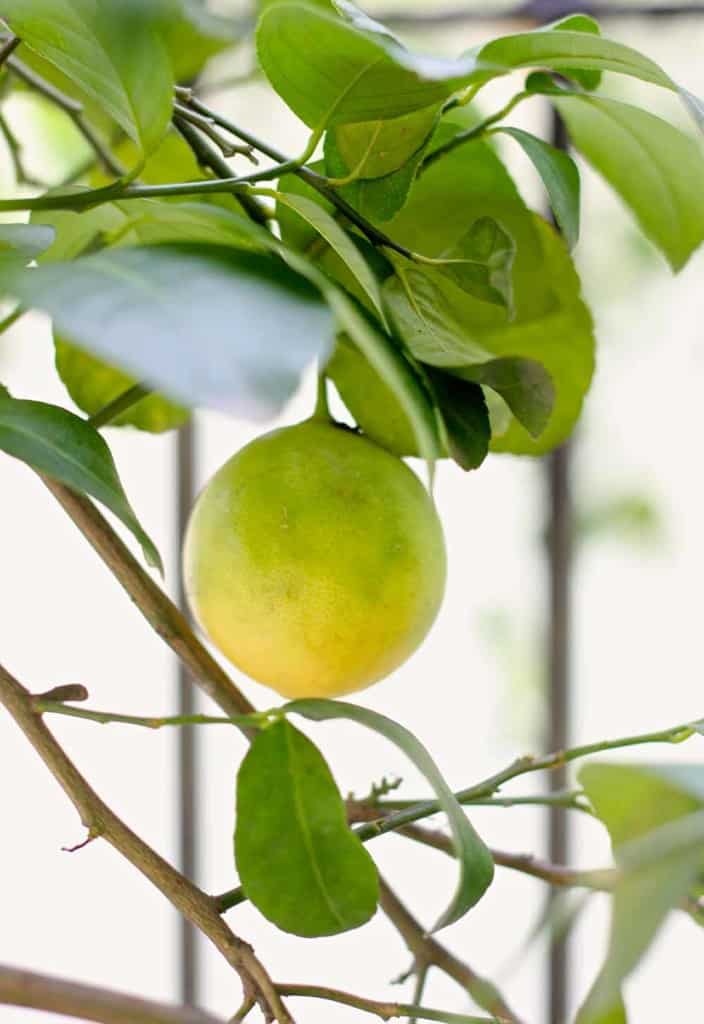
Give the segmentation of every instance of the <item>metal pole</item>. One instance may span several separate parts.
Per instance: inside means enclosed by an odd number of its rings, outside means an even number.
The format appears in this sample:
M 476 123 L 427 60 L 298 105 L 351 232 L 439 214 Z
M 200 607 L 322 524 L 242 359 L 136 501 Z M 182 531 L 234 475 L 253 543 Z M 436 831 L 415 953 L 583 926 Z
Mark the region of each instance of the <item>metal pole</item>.
M 197 729 L 182 728 L 177 731 L 178 749 L 177 795 L 179 811 L 179 856 L 180 870 L 189 880 L 196 880 L 198 868 L 197 819 L 196 807 L 197 789 Z M 195 493 L 196 481 L 196 431 L 192 420 L 177 433 L 177 551 L 179 551 Z M 179 976 L 181 1000 L 187 1006 L 198 1006 L 199 987 L 196 930 L 181 916 L 179 922 Z M 178 715 L 190 715 L 196 713 L 195 700 L 195 688 L 183 665 L 178 663 Z M 179 572 L 179 601 L 181 609 L 185 611 L 186 605 L 181 572 Z
M 549 619 L 547 659 L 549 685 L 548 689 L 547 750 L 557 750 L 569 747 L 572 682 L 570 661 L 572 624 L 573 533 L 574 529 L 573 500 L 571 482 L 572 444 L 568 441 L 547 458 L 546 479 L 548 503 L 547 546 L 549 586 Z M 569 952 L 566 934 L 553 942 L 550 952 L 548 1024 L 563 1024 L 567 1019 L 569 996 Z M 569 863 L 570 844 L 569 821 L 563 810 L 556 807 L 548 811 L 548 845 L 551 862 L 561 864 Z M 555 111 L 552 115 L 551 137 L 553 145 L 563 150 L 568 150 L 569 141 L 563 120 Z M 564 789 L 567 782 L 567 770 L 563 767 L 550 774 L 550 787 L 553 792 Z

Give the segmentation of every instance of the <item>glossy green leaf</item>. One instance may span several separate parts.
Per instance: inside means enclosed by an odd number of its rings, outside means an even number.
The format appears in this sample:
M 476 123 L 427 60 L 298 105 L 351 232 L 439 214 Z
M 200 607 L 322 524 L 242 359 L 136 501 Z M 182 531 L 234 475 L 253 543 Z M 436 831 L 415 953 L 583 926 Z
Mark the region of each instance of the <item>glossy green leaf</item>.
M 599 23 L 593 18 L 587 15 L 577 14 L 566 17 L 552 24 L 549 28 L 560 31 L 577 31 L 600 35 L 601 31 Z M 603 76 L 601 71 L 559 68 L 556 72 L 577 81 L 585 90 L 592 91 L 599 87 Z
M 100 248 L 111 234 L 121 232 L 127 220 L 127 216 L 114 204 L 106 203 L 92 209 L 79 213 L 71 211 L 33 211 L 30 224 L 52 232 L 53 240 L 51 244 L 39 258 L 39 263 L 67 261 L 74 259 L 85 251 Z
M 177 203 L 145 199 L 114 204 L 126 218 L 121 229 L 121 245 L 131 239 L 122 232 L 132 231 L 132 245 L 136 241 L 150 245 L 166 243 L 197 243 L 263 252 L 272 251 L 275 246 L 275 240 L 262 226 L 253 222 L 241 213 L 203 202 L 181 202 Z
M 545 185 L 555 218 L 570 249 L 574 248 L 579 238 L 580 220 L 580 178 L 578 169 L 573 159 L 566 153 L 555 148 L 532 134 L 516 128 L 502 127 L 501 131 L 513 138 L 518 142 L 536 167 Z
M 158 0 L 123 0 L 119 3 L 96 3 L 92 0 L 3 0 L 2 16 L 27 47 L 57 67 L 98 103 L 139 146 L 144 153 L 152 152 L 164 135 L 171 117 L 173 76 L 168 54 L 160 32 L 171 6 Z
M 122 487 L 110 450 L 101 435 L 86 421 L 59 407 L 39 402 L 12 399 L 8 394 L 0 395 L 0 449 L 78 492 L 87 494 L 101 502 L 127 526 L 142 546 L 147 562 L 163 571 L 159 553 L 140 525 Z
M 64 339 L 55 337 L 55 364 L 59 375 L 73 401 L 79 409 L 91 417 L 138 382 L 135 379 L 85 352 Z M 152 394 L 143 398 L 111 422 L 112 427 L 131 426 L 150 433 L 161 433 L 182 426 L 189 418 L 189 411 L 173 403 L 158 394 Z
M 430 783 L 447 818 L 452 832 L 453 841 L 460 868 L 460 878 L 452 901 L 435 926 L 436 931 L 457 921 L 481 899 L 493 880 L 494 866 L 490 852 L 476 832 L 428 752 L 416 737 L 400 724 L 371 710 L 347 702 L 318 699 L 303 699 L 286 704 L 284 710 L 288 713 L 296 713 L 314 721 L 348 719 L 379 733 L 400 748 Z
M 313 130 L 336 125 L 394 119 L 441 102 L 470 80 L 477 65 L 473 56 L 455 61 L 415 56 L 368 20 L 355 24 L 303 3 L 281 2 L 266 10 L 260 20 L 257 32 L 257 48 L 260 62 L 271 84 L 296 114 Z
M 240 767 L 237 784 L 237 821 L 235 835 L 236 862 L 244 892 L 265 917 L 285 931 L 306 937 L 333 935 L 361 926 L 375 914 L 378 900 L 378 876 L 371 857 L 347 824 L 344 803 L 326 762 L 314 744 L 284 719 L 260 731 Z
M 663 253 L 676 271 L 681 269 L 704 239 L 704 191 L 701 186 L 704 175 L 704 157 L 699 146 L 681 131 L 648 111 L 615 100 L 571 94 L 552 99 L 566 122 L 575 146 L 618 193 L 634 214 L 643 232 Z
M 465 470 L 473 470 L 480 466 L 488 454 L 491 435 L 491 427 L 487 405 L 482 388 L 478 384 L 435 370 L 429 370 L 428 374 L 445 429 L 448 450 L 453 460 Z
M 580 772 L 580 779 L 597 813 L 609 830 L 621 876 L 614 892 L 608 956 L 578 1018 L 578 1024 L 609 1024 L 625 1019 L 620 996 L 622 984 L 647 951 L 668 913 L 681 903 L 704 868 L 704 770 L 701 765 L 671 764 L 658 765 L 596 764 L 586 765 Z
M 303 195 L 279 191 L 277 195 L 277 203 L 285 205 L 310 224 L 321 237 L 337 254 L 357 281 L 371 303 L 381 322 L 385 323 L 385 318 L 379 285 L 375 276 L 351 237 L 321 205 Z
M 13 275 L 12 291 L 25 305 L 43 309 L 53 317 L 56 329 L 80 346 L 189 405 L 203 405 L 256 418 L 268 418 L 281 407 L 298 385 L 302 370 L 314 359 L 327 356 L 333 332 L 331 318 L 316 288 L 277 258 L 213 246 L 162 245 L 130 247 L 102 252 L 67 263 L 54 263 Z
M 623 74 L 673 90 L 678 89 L 672 79 L 652 60 L 632 48 L 589 31 L 576 30 L 559 23 L 542 29 L 514 34 L 496 39 L 470 52 L 481 64 L 502 68 L 499 74 L 523 68 L 542 67 L 569 74 L 573 71 L 610 71 Z M 497 75 L 495 70 L 484 73 L 477 72 L 477 77 L 486 80 Z

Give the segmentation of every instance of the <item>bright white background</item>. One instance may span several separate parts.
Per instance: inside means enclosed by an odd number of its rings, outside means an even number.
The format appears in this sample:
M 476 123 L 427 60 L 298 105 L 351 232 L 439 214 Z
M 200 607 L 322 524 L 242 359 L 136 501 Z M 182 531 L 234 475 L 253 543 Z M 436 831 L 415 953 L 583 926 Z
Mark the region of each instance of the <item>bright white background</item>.
M 627 542 L 614 532 L 585 543 L 579 557 L 576 593 L 574 741 L 662 727 L 704 715 L 701 699 L 701 630 L 704 491 L 701 486 L 702 255 L 675 281 L 611 194 L 586 172 L 583 239 L 577 254 L 598 325 L 599 369 L 580 432 L 577 488 L 584 512 L 621 495 L 643 495 L 655 505 L 662 528 L 648 543 Z M 476 474 L 466 476 L 450 465 L 440 469 L 436 494 L 449 545 L 450 580 L 444 609 L 426 646 L 394 677 L 361 696 L 364 704 L 398 718 L 425 741 L 453 786 L 464 786 L 540 745 L 545 584 L 542 542 L 544 514 L 541 467 L 529 461 L 495 456 Z M 76 815 L 16 728 L 0 717 L 0 960 L 169 1000 L 177 993 L 177 919 L 161 897 L 110 849 L 98 842 L 72 857 L 59 849 L 84 838 Z M 27 685 L 38 691 L 61 683 L 82 682 L 90 688 L 92 705 L 132 713 L 170 713 L 177 701 L 173 660 L 32 473 L 4 456 L 0 461 L 0 659 Z M 176 847 L 174 736 L 56 719 L 53 729 L 97 790 L 148 842 L 173 859 Z M 475 968 L 496 980 L 529 1024 L 543 1020 L 545 980 L 542 946 L 525 955 L 523 946 L 543 907 L 540 883 L 499 869 L 496 885 L 475 912 L 446 935 L 447 942 Z M 234 929 L 252 941 L 276 979 L 335 985 L 372 996 L 401 997 L 388 981 L 408 966 L 408 955 L 381 914 L 363 930 L 314 944 L 277 933 L 245 905 L 229 915 Z M 700 993 L 701 935 L 688 920 L 674 918 L 626 991 L 636 1024 L 687 1018 Z M 175 462 L 173 441 L 111 430 L 108 435 L 126 487 L 144 524 L 168 558 L 168 587 L 177 585 L 177 539 L 172 510 Z M 199 883 L 214 892 L 235 884 L 231 845 L 234 775 L 245 746 L 236 732 L 214 729 L 204 733 L 199 815 L 204 858 Z M 403 775 L 409 796 L 426 792 L 397 752 L 365 731 L 339 724 L 314 729 L 344 791 L 364 792 L 383 775 Z M 454 885 L 451 861 L 392 836 L 372 845 L 379 864 L 423 922 L 430 923 Z M 0 378 L 18 395 L 71 405 L 53 370 L 48 324 L 32 315 L 0 340 Z M 693 91 L 704 92 L 704 70 L 699 63 L 704 25 L 693 20 L 679 25 L 613 25 L 610 32 L 644 49 Z M 229 112 L 296 151 L 301 133 L 277 101 L 255 84 L 221 100 Z M 509 850 L 541 852 L 545 824 L 539 812 L 516 810 L 473 812 L 473 819 L 492 844 Z M 212 415 L 199 416 L 202 481 L 261 428 Z M 607 910 L 596 901 L 574 943 L 576 987 L 583 995 L 603 954 Z M 211 949 L 202 948 L 205 1005 L 227 1018 L 240 1000 L 237 980 Z M 581 866 L 608 864 L 608 844 L 598 825 L 580 824 L 574 859 Z M 425 1003 L 467 1010 L 467 999 L 451 982 L 435 974 Z M 362 1019 L 354 1010 L 298 1003 L 298 1017 L 307 1024 Z M 421 40 L 427 48 L 455 52 L 492 33 L 489 27 Z M 616 95 L 639 94 L 653 109 L 680 116 L 668 98 L 612 79 L 607 86 Z M 633 757 L 702 759 L 702 748 L 694 741 L 684 748 L 649 749 Z M 529 199 L 541 201 L 534 175 L 516 156 L 515 169 Z M 308 387 L 287 408 L 284 423 L 304 417 L 312 405 Z M 259 706 L 274 703 L 274 695 L 234 673 L 238 683 Z M 2 1024 L 28 1024 L 52 1017 L 3 1009 Z M 34 160 L 41 164 L 51 137 L 34 142 Z M 514 785 L 515 792 L 537 791 L 538 777 Z M 14 113 L 18 129 L 30 120 L 20 103 Z M 537 111 L 521 123 L 541 129 Z

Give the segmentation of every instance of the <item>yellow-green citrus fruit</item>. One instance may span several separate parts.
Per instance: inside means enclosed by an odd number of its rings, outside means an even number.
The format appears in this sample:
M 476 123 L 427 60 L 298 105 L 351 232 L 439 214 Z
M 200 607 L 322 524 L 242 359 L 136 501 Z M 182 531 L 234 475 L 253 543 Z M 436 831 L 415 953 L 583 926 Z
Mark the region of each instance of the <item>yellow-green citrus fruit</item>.
M 383 678 L 405 661 L 424 639 L 438 612 L 445 589 L 446 559 L 442 528 L 431 498 L 413 472 L 400 460 L 371 441 L 329 421 L 315 419 L 259 437 L 229 460 L 208 483 L 194 507 L 184 545 L 185 585 L 193 611 L 214 644 L 243 672 L 286 697 L 334 697 L 360 690 Z

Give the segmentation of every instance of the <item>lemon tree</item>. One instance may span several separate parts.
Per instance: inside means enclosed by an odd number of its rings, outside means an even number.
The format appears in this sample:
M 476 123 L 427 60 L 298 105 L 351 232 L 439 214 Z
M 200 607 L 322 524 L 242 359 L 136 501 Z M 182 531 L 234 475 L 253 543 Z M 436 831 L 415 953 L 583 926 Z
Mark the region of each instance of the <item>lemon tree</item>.
M 0 381 L 0 451 L 37 472 L 161 638 L 174 650 L 218 712 L 171 719 L 85 709 L 83 686 L 63 686 L 38 696 L 0 664 L 0 699 L 75 804 L 91 838 L 109 842 L 205 935 L 240 978 L 245 999 L 233 1022 L 256 1012 L 279 1024 L 300 1020 L 294 998 L 318 998 L 380 1016 L 470 1024 L 524 1020 L 492 982 L 465 970 L 378 876 L 373 840 L 393 831 L 454 856 L 456 887 L 433 927 L 439 933 L 470 913 L 495 883 L 495 858 L 473 821 L 473 804 L 511 803 L 496 793 L 519 777 L 620 747 L 685 741 L 704 733 L 701 721 L 518 761 L 454 793 L 424 743 L 403 725 L 403 665 L 421 645 L 442 605 L 447 568 L 443 531 L 431 491 L 437 462 L 475 473 L 490 455 L 541 456 L 570 437 L 587 399 L 596 359 L 595 329 L 573 258 L 582 231 L 579 156 L 617 193 L 650 245 L 679 273 L 704 240 L 704 103 L 648 56 L 604 35 L 594 18 L 580 14 L 468 48 L 458 37 L 455 57 L 423 56 L 348 0 L 263 0 L 239 21 L 192 0 L 4 0 L 0 7 L 0 124 L 15 176 L 0 198 L 0 277 L 3 347 L 17 343 L 13 325 L 33 310 L 50 318 L 65 402 L 54 406 Z M 670 770 L 599 762 L 585 766 L 578 789 L 562 797 L 567 810 L 588 810 L 604 823 L 613 842 L 615 867 L 586 873 L 519 857 L 507 865 L 545 880 L 612 894 L 609 952 L 577 1017 L 579 1024 L 625 1024 L 624 987 L 670 913 L 687 913 L 701 924 L 704 771 L 695 761 Z M 45 723 L 55 714 L 149 728 L 218 724 L 239 729 L 248 745 L 237 770 L 231 889 L 215 898 L 181 875 L 116 817 L 70 761 Z M 178 430 L 199 409 L 254 420 L 262 434 L 218 469 L 196 502 L 184 542 L 182 579 L 201 632 L 193 630 L 152 571 L 164 571 L 157 547 L 141 526 L 141 500 L 127 494 L 111 447 L 118 427 L 153 433 Z M 381 907 L 414 954 L 415 995 L 391 1004 L 337 989 L 328 975 L 317 984 L 280 983 L 222 915 L 248 900 L 271 926 L 307 941 L 364 927 Z M 213 1024 L 209 1015 L 0 967 L 0 1002 L 101 1020 Z M 369 797 L 344 800 L 323 751 L 326 721 L 374 731 L 405 754 L 433 794 L 425 799 L 393 799 L 391 783 L 371 780 Z M 280 143 L 275 117 L 260 129 L 231 116 L 221 94 L 239 85 L 219 76 L 237 46 L 253 54 L 260 93 L 298 118 L 306 143 L 298 154 Z M 62 180 L 27 169 L 32 119 L 15 125 L 16 97 L 55 133 Z M 678 124 L 614 97 L 607 75 L 626 77 L 683 100 Z M 423 984 L 431 965 L 462 978 L 474 1009 L 426 1007 Z M 570 153 L 514 123 L 518 106 L 556 110 L 571 135 Z M 309 420 L 272 431 L 270 425 L 314 367 L 319 379 L 319 401 Z M 399 721 L 340 699 L 394 675 Z M 540 209 L 531 209 L 512 177 L 505 156 L 518 145 L 545 190 Z M 499 110 L 486 86 L 501 76 L 514 91 Z M 331 418 L 325 397 L 334 384 L 345 409 L 343 425 Z M 257 711 L 248 697 L 250 680 L 269 687 L 267 706 Z M 448 831 L 426 832 L 416 822 L 441 814 Z

